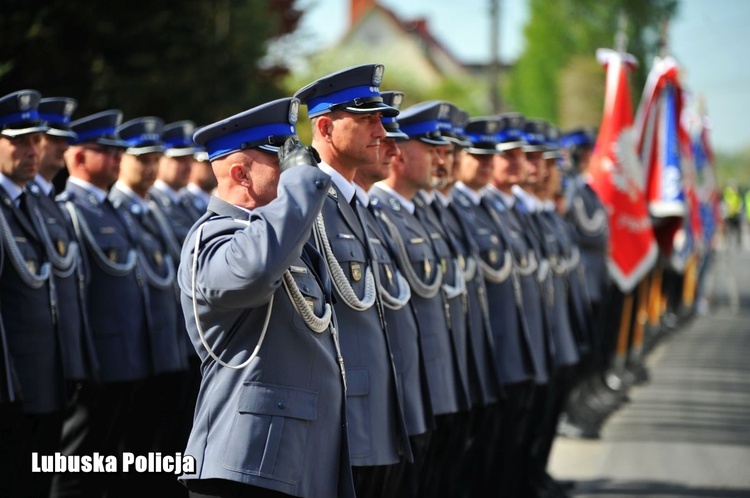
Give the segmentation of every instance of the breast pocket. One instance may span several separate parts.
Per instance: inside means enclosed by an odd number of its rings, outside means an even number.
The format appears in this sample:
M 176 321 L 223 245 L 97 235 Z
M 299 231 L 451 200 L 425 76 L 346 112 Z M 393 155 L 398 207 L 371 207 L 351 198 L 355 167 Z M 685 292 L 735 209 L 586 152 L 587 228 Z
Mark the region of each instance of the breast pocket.
M 312 430 L 311 423 L 317 419 L 318 394 L 312 391 L 260 383 L 249 383 L 243 386 L 233 423 L 229 440 L 238 443 L 227 445 L 223 463 L 224 467 L 230 470 L 260 476 L 293 484 L 299 481 L 307 459 L 313 457 L 308 454 L 307 443 L 308 433 Z
M 308 268 L 301 267 L 300 269 L 290 271 L 300 292 L 304 298 L 306 306 L 311 309 L 316 316 L 321 317 L 323 314 L 324 304 L 324 297 L 322 291 L 318 285 L 317 281 Z M 294 325 L 299 329 L 307 331 L 308 327 L 299 314 L 295 312 L 293 320 Z
M 350 234 L 337 234 L 336 238 L 330 240 L 334 256 L 352 287 L 356 295 L 361 298 L 364 294 L 365 273 L 367 265 L 367 260 L 365 248 L 361 242 L 357 238 Z

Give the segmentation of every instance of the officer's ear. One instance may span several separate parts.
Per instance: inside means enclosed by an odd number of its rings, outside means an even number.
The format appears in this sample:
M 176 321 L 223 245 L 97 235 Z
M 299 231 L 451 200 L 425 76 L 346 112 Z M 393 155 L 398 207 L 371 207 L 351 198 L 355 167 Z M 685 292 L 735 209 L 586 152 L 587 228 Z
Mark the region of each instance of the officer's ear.
M 315 129 L 315 133 L 323 140 L 329 140 L 332 134 L 333 128 L 333 121 L 328 113 L 315 118 L 313 125 Z
M 230 177 L 235 184 L 248 188 L 252 186 L 252 180 L 250 174 L 250 169 L 253 162 L 251 158 L 246 158 L 242 161 L 238 161 L 234 162 L 229 165 L 229 173 Z

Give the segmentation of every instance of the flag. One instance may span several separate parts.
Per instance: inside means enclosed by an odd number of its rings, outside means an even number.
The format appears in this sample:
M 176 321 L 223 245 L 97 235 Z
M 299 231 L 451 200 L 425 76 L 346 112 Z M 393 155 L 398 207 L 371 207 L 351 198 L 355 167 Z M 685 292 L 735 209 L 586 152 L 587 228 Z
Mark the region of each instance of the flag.
M 678 79 L 679 69 L 675 61 L 670 57 L 656 58 L 649 74 L 635 120 L 638 153 L 646 172 L 644 188 L 648 209 L 653 221 L 655 234 L 660 250 L 667 258 L 671 258 L 673 249 L 681 242 L 675 239 L 688 212 L 688 201 L 686 197 L 683 162 L 687 160 L 680 136 L 680 125 L 684 102 L 682 89 Z
M 711 251 L 718 226 L 721 221 L 721 216 L 719 207 L 720 195 L 718 190 L 713 152 L 711 147 L 709 137 L 710 125 L 707 115 L 706 117 L 700 108 L 691 121 L 690 131 L 692 137 L 695 172 L 695 190 L 699 205 L 703 245 L 706 251 Z
M 606 81 L 604 113 L 589 168 L 591 186 L 599 196 L 608 211 L 610 234 L 610 250 L 608 264 L 611 276 L 622 292 L 629 293 L 654 265 L 658 252 L 643 190 L 643 173 L 636 150 L 635 136 L 633 130 L 633 110 L 628 81 L 628 70 L 636 65 L 634 56 L 600 48 L 597 52 L 597 59 L 604 65 L 606 72 Z

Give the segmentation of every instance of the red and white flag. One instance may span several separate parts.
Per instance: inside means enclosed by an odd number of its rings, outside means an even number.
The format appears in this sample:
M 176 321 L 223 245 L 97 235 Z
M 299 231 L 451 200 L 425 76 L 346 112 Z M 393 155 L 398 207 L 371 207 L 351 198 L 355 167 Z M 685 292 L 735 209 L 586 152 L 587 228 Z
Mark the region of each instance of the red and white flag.
M 607 49 L 598 49 L 597 58 L 606 68 L 606 80 L 604 114 L 589 168 L 592 186 L 606 207 L 609 215 L 610 241 L 609 267 L 612 278 L 622 292 L 629 293 L 650 270 L 656 261 L 658 251 L 644 195 L 642 168 L 636 150 L 635 135 L 633 131 L 633 109 L 628 80 L 628 70 L 636 65 L 635 57 Z
M 684 234 L 678 233 L 682 228 L 689 210 L 685 178 L 691 157 L 691 150 L 683 148 L 683 140 L 680 122 L 684 106 L 684 97 L 679 78 L 679 67 L 671 57 L 657 57 L 649 74 L 635 118 L 636 147 L 642 164 L 645 169 L 645 180 L 644 191 L 649 212 L 652 218 L 656 238 L 661 251 L 666 257 L 671 258 L 673 250 L 685 251 Z

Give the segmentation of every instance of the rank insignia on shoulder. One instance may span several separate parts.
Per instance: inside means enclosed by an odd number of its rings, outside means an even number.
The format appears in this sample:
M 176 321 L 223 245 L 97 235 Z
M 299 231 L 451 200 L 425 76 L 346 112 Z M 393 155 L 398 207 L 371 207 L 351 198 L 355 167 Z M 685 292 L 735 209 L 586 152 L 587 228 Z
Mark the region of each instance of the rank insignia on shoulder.
M 351 265 L 351 272 L 352 280 L 356 282 L 359 282 L 362 278 L 362 268 L 360 263 L 356 262 L 352 262 Z
M 401 205 L 399 201 L 394 197 L 388 197 L 388 202 L 390 206 L 393 211 L 400 211 L 401 209 Z
M 305 267 L 301 266 L 290 266 L 289 269 L 290 273 L 307 274 L 309 270 Z
M 338 195 L 336 189 L 332 186 L 330 186 L 328 191 L 328 195 L 334 199 L 338 199 Z

